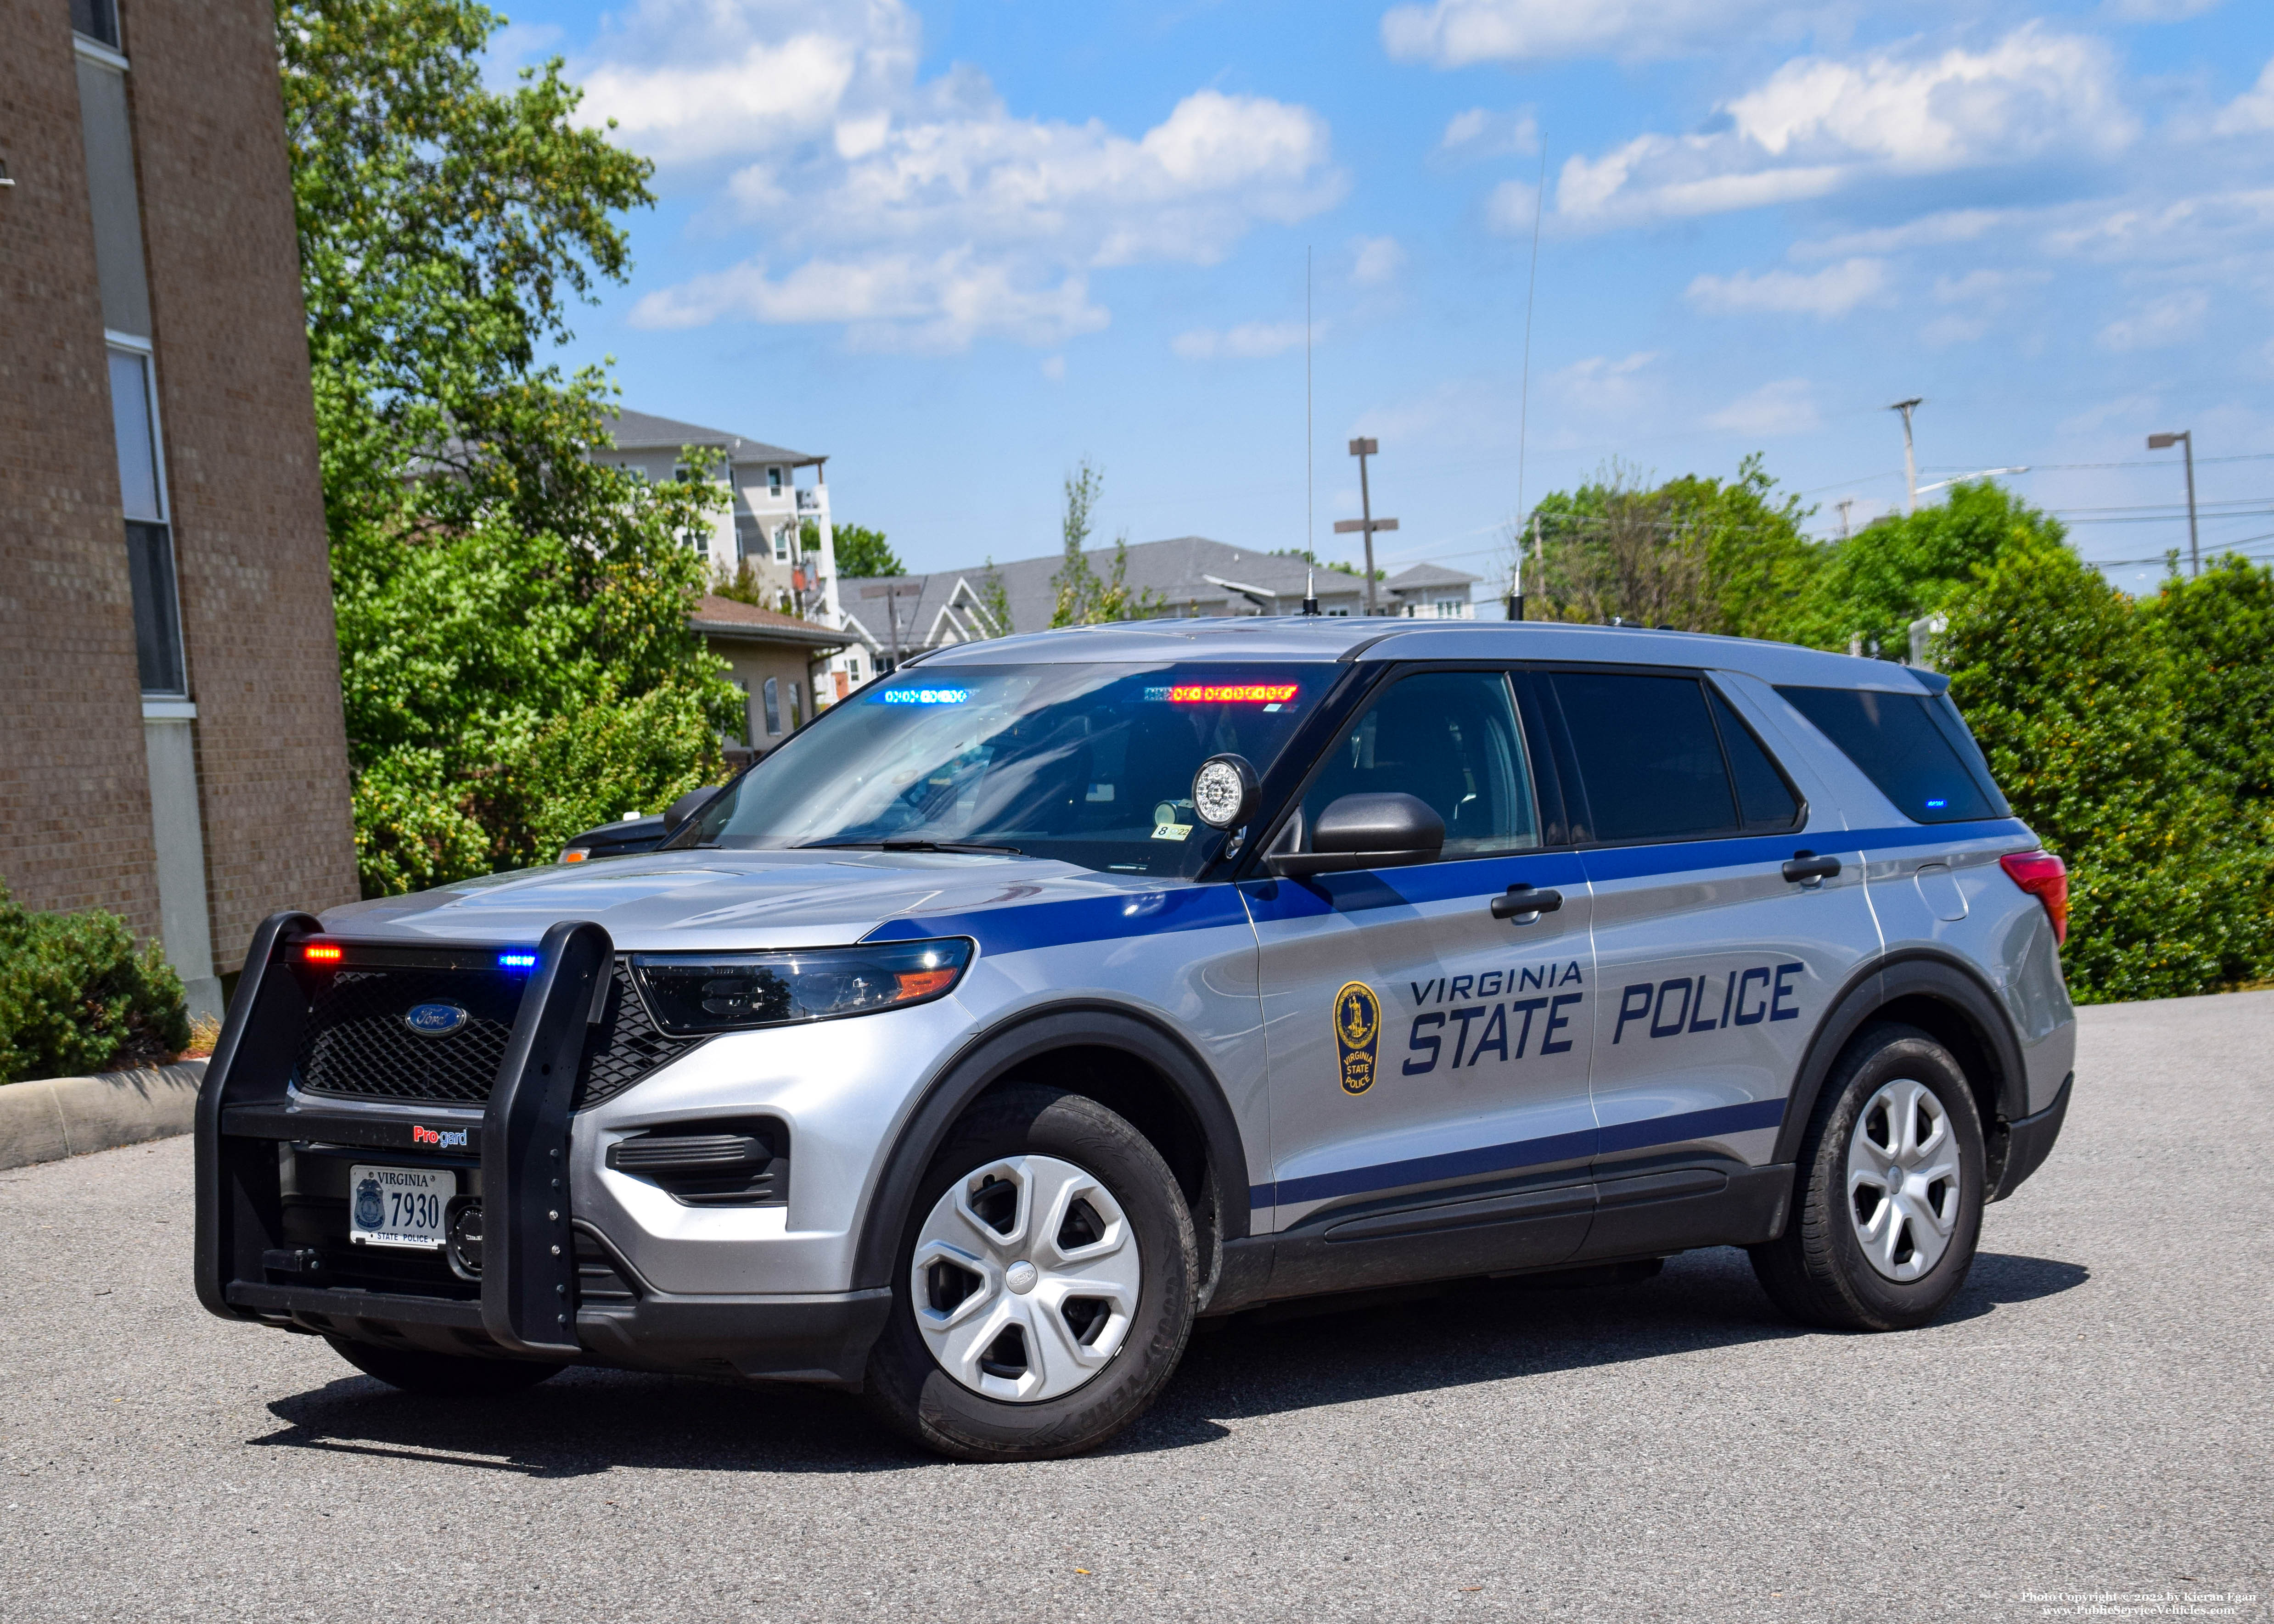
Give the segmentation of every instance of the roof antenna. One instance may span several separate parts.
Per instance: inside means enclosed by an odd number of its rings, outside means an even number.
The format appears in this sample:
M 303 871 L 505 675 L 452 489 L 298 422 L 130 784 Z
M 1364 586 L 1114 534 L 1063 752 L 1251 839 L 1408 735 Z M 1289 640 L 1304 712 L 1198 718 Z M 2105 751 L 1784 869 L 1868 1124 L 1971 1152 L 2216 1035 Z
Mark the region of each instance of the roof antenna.
M 1314 570 L 1306 567 L 1306 584 L 1301 613 L 1306 616 L 1317 616 L 1321 614 L 1319 602 L 1315 595 L 1314 578 Z

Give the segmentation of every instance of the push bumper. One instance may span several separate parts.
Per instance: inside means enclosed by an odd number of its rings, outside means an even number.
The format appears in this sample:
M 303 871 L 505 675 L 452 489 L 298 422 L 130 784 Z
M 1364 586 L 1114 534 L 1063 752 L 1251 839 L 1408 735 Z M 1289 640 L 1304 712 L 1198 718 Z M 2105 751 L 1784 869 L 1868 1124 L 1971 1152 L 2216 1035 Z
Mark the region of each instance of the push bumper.
M 2011 1122 L 2007 1128 L 2007 1145 L 2001 1174 L 1992 1200 L 2007 1198 L 2043 1164 L 2052 1150 L 2062 1128 L 2074 1077 L 2072 1071 L 2063 1081 L 2052 1103 L 2042 1111 Z
M 196 1285 L 202 1305 L 219 1316 L 439 1352 L 599 1363 L 644 1369 L 848 1385 L 857 1383 L 891 1307 L 890 1291 L 697 1297 L 653 1290 L 569 1205 L 570 1100 L 598 986 L 605 984 L 614 945 L 597 924 L 556 924 L 541 943 L 486 1108 L 420 1110 L 424 1121 L 463 1126 L 479 1159 L 459 1158 L 460 1187 L 483 1204 L 479 1281 L 434 1280 L 398 1290 L 369 1282 L 330 1284 L 308 1267 L 313 1251 L 289 1231 L 281 1169 L 313 1147 L 365 1148 L 425 1161 L 403 1111 L 328 1105 L 294 1094 L 289 1086 L 309 1005 L 289 966 L 296 944 L 320 927 L 306 914 L 276 914 L 260 927 L 200 1097 L 195 1132 L 197 1192 Z

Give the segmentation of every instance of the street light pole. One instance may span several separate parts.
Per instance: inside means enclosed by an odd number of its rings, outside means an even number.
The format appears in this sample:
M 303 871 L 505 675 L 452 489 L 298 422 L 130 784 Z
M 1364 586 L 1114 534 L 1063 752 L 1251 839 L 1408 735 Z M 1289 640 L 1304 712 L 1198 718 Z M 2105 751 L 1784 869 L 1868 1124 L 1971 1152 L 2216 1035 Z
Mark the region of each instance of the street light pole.
M 2189 529 L 2191 576 L 2200 576 L 2200 562 L 2195 492 L 2192 465 L 2192 431 L 2152 433 L 2148 439 L 2148 447 L 2151 449 L 2167 448 L 2175 443 L 2180 444 L 2184 450 Z
M 1914 397 L 1893 404 L 1889 409 L 1900 412 L 1902 418 L 1905 449 L 1905 470 L 1907 487 L 1907 515 L 1915 515 L 1918 493 L 1913 437 L 1912 415 L 1914 410 L 1924 402 L 1922 397 Z
M 1378 441 L 1370 438 L 1358 438 L 1348 441 L 1349 453 L 1359 459 L 1360 467 L 1362 516 L 1359 521 L 1337 521 L 1333 528 L 1336 534 L 1362 533 L 1364 538 L 1365 585 L 1363 613 L 1369 617 L 1377 614 L 1377 606 L 1373 538 L 1376 531 L 1397 530 L 1399 522 L 1395 518 L 1375 519 L 1371 513 L 1367 458 L 1378 453 Z

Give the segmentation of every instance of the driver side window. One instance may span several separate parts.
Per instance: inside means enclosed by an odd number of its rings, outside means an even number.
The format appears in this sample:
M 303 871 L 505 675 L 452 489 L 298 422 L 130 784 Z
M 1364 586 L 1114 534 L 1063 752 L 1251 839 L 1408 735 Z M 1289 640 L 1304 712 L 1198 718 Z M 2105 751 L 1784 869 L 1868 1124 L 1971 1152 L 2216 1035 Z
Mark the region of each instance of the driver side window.
M 1523 734 L 1506 677 L 1495 672 L 1434 672 L 1402 678 L 1374 701 L 1338 739 L 1303 800 L 1301 849 L 1309 849 L 1307 833 L 1328 806 L 1345 794 L 1397 792 L 1414 795 L 1442 818 L 1446 833 L 1441 861 L 1535 850 L 1541 843 L 1536 801 Z

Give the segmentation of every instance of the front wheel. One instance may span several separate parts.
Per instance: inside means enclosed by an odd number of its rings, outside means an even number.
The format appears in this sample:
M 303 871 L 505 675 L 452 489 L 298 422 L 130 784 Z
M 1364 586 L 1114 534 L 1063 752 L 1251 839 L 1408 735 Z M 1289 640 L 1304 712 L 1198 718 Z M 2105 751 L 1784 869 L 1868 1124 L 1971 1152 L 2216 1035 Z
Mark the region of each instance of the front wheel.
M 1750 1249 L 1756 1275 L 1776 1304 L 1797 1320 L 1830 1328 L 1880 1331 L 1914 1327 L 1934 1319 L 1962 1285 L 1975 1256 L 1985 1194 L 1984 1136 L 1979 1110 L 1964 1073 L 1948 1050 L 1921 1029 L 1886 1022 L 1860 1034 L 1829 1078 L 1798 1159 L 1795 1209 L 1781 1239 Z
M 1176 1365 L 1191 1329 L 1198 1272 L 1192 1216 L 1172 1175 L 1156 1151 L 1127 1121 L 1092 1100 L 1054 1089 L 1024 1086 L 983 1099 L 953 1132 L 919 1188 L 899 1250 L 892 1314 L 872 1354 L 865 1387 L 887 1423 L 931 1450 L 966 1461 L 1029 1460 L 1075 1454 L 1101 1445 L 1142 1414 Z

